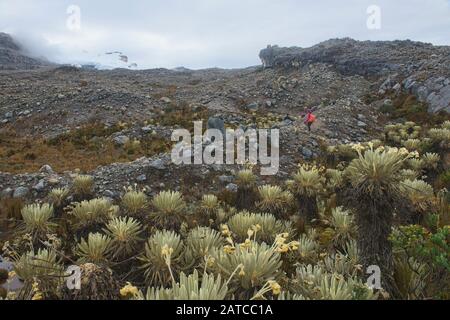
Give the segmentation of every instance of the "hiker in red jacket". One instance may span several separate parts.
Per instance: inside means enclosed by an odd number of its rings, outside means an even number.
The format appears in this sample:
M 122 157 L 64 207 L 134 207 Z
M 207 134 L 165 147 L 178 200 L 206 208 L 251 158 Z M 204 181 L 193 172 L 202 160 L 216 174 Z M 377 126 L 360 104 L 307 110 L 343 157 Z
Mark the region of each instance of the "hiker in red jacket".
M 316 117 L 313 113 L 313 112 L 315 109 L 316 108 L 310 109 L 312 108 L 307 108 L 305 111 L 306 114 L 304 118 L 304 123 L 306 124 L 308 128 L 308 132 L 311 132 L 311 127 L 314 122 L 315 122 L 316 118 Z

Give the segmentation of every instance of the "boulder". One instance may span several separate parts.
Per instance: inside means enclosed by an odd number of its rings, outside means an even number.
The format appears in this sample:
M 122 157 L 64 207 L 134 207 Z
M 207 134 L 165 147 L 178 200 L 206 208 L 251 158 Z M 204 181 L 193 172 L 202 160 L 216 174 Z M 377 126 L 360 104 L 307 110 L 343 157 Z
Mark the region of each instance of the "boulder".
M 39 192 L 42 191 L 45 187 L 46 186 L 45 181 L 44 179 L 41 179 L 37 184 L 33 186 L 33 190 L 35 190 Z
M 429 105 L 429 107 L 428 111 L 434 113 L 436 113 L 441 111 L 445 111 L 450 112 L 450 85 L 444 87 L 437 92 L 433 92 L 429 95 L 428 96 L 426 100 Z
M 113 199 L 117 196 L 116 195 L 113 191 L 109 190 L 105 190 L 103 193 L 104 197 L 108 198 Z
M 51 166 L 47 164 L 45 165 L 44 165 L 40 168 L 39 172 L 49 174 L 53 174 L 54 172 Z
M 166 97 L 163 97 L 159 100 L 161 101 L 168 104 L 169 103 L 173 102 L 172 101 L 170 98 Z
M 420 86 L 415 93 L 419 101 L 424 102 L 427 100 L 428 94 L 428 89 L 424 86 Z
M 259 108 L 259 104 L 257 102 L 253 102 L 249 104 L 245 107 L 246 110 L 253 111 L 257 111 Z
M 163 160 L 161 159 L 157 159 L 152 161 L 151 161 L 148 166 L 151 168 L 159 170 L 164 170 L 166 168 Z
M 16 198 L 25 198 L 28 194 L 29 193 L 29 189 L 27 187 L 21 186 L 14 190 L 13 197 Z
M 225 136 L 225 124 L 223 119 L 218 117 L 210 117 L 208 120 L 207 124 L 207 128 L 210 129 L 216 129 L 220 130 Z
M 314 155 L 313 151 L 306 147 L 299 147 L 301 148 L 301 152 L 304 158 L 307 159 L 311 159 L 315 156 Z

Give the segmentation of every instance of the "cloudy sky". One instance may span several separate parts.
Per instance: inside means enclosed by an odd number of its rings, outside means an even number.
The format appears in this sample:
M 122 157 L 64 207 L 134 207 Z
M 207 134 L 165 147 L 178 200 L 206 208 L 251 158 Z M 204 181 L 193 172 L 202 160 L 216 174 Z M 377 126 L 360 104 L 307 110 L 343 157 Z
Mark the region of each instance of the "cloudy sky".
M 185 66 L 191 68 L 222 67 L 227 68 L 242 67 L 259 64 L 258 51 L 269 43 L 284 46 L 310 46 L 327 39 L 346 36 L 361 40 L 381 40 L 410 39 L 450 46 L 450 0 L 286 0 L 130 0 L 126 1 L 94 0 L 0 0 L 0 31 L 13 34 L 36 54 L 45 56 L 58 62 L 71 62 L 100 61 L 108 51 L 121 51 L 142 68 Z M 377 12 L 368 9 L 372 4 L 380 8 L 379 21 Z

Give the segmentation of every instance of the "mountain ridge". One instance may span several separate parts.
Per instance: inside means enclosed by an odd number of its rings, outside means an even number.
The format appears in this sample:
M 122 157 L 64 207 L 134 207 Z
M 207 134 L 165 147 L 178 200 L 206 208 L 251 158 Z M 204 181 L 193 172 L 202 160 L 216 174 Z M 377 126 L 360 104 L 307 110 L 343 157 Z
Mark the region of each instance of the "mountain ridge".
M 51 65 L 53 64 L 42 59 L 35 58 L 28 55 L 22 47 L 11 35 L 4 33 L 0 32 L 0 70 L 28 70 Z
M 344 75 L 359 75 L 367 78 L 384 79 L 378 91 L 382 95 L 391 90 L 400 90 L 404 92 L 413 94 L 420 101 L 429 105 L 428 112 L 437 113 L 441 111 L 450 112 L 450 46 L 436 46 L 426 43 L 407 40 L 385 41 L 359 41 L 348 38 L 331 39 L 308 48 L 268 46 L 259 53 L 264 68 L 300 69 L 306 65 L 318 63 L 330 64 L 340 73 Z

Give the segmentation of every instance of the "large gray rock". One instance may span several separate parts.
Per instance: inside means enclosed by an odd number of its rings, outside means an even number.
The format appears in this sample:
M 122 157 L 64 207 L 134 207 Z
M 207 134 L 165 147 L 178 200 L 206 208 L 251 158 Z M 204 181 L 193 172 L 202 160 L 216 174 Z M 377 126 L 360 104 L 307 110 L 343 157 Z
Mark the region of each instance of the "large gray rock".
M 358 121 L 357 124 L 358 127 L 365 127 L 368 125 L 366 123 L 362 121 Z
M 28 195 L 29 191 L 30 190 L 26 187 L 20 186 L 14 190 L 13 197 L 16 198 L 24 198 Z
M 250 111 L 257 111 L 259 109 L 259 105 L 258 102 L 253 102 L 249 104 L 245 107 L 245 108 Z
M 392 89 L 396 85 L 396 81 L 389 76 L 383 83 L 380 87 L 380 91 L 381 90 L 385 92 Z
M 308 160 L 313 158 L 314 156 L 314 155 L 313 151 L 306 147 L 301 147 L 301 152 L 304 158 Z
M 37 184 L 33 186 L 33 190 L 35 190 L 39 192 L 45 189 L 46 183 L 45 185 L 45 180 L 43 179 L 41 179 Z
M 110 190 L 105 190 L 103 193 L 104 197 L 108 198 L 113 199 L 116 197 L 116 193 Z
M 149 167 L 159 170 L 164 170 L 166 168 L 163 160 L 161 159 L 155 159 L 149 163 Z
M 437 92 L 433 92 L 428 96 L 426 100 L 429 105 L 429 107 L 428 111 L 434 113 L 441 111 L 445 111 L 450 112 L 450 85 L 447 86 L 442 88 Z
M 223 135 L 224 133 L 225 135 L 225 124 L 223 119 L 218 117 L 210 117 L 208 120 L 207 124 L 207 128 L 210 129 L 217 129 L 221 131 Z

